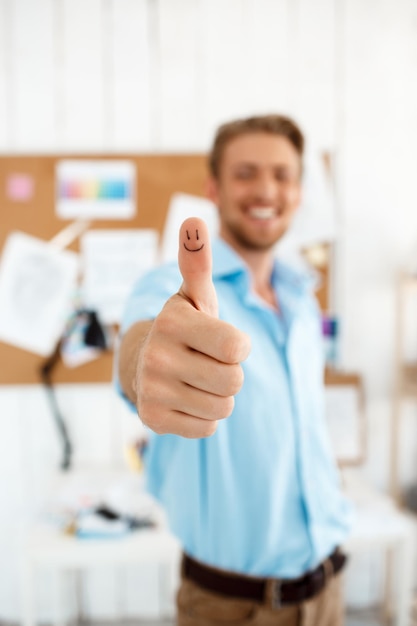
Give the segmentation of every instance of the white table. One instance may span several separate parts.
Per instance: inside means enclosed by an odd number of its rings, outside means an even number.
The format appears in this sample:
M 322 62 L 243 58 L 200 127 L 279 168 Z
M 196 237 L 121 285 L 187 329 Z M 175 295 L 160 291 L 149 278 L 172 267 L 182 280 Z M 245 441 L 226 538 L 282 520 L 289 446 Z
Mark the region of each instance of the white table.
M 353 484 L 348 484 L 347 495 L 353 500 L 356 507 L 356 517 L 351 535 L 344 547 L 347 553 L 353 554 L 365 550 L 383 550 L 387 557 L 386 579 L 384 604 L 385 612 L 393 612 L 393 626 L 409 626 L 409 622 L 412 604 L 414 581 L 415 541 L 416 523 L 412 516 L 397 507 L 392 499 L 369 486 L 366 482 L 358 483 L 356 479 Z M 395 596 L 393 593 L 392 574 L 395 574 Z
M 175 579 L 175 571 L 178 567 L 181 551 L 178 542 L 167 530 L 153 529 L 142 529 L 118 539 L 92 540 L 82 540 L 65 535 L 54 527 L 38 527 L 30 533 L 22 560 L 22 626 L 36 626 L 36 582 L 38 569 L 46 567 L 53 568 L 61 579 L 61 589 L 64 583 L 63 574 L 69 570 L 79 571 L 98 566 L 123 566 L 148 563 L 159 565 L 158 591 L 161 604 L 170 614 L 173 594 L 172 583 Z M 60 603 L 60 596 L 53 599 L 55 610 L 55 626 L 64 626 Z

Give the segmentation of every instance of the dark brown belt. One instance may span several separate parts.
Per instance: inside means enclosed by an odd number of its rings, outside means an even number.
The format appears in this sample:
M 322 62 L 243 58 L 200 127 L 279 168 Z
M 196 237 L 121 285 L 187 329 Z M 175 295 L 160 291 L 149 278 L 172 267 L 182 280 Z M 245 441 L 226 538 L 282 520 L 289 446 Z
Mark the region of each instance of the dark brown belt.
M 346 561 L 346 556 L 337 548 L 326 560 L 315 569 L 296 579 L 280 579 L 251 577 L 224 571 L 207 566 L 193 559 L 187 555 L 183 556 L 182 570 L 184 577 L 193 581 L 204 588 L 217 593 L 238 598 L 249 599 L 269 604 L 275 609 L 288 604 L 299 603 L 313 597 L 323 589 L 330 577 L 340 572 Z

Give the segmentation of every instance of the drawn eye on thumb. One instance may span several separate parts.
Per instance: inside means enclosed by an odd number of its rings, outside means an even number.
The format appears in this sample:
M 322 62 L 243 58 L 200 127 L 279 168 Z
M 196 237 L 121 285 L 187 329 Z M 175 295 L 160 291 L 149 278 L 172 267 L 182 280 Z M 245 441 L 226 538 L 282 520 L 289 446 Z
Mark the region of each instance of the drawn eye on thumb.
M 209 231 L 204 221 L 198 218 L 189 218 L 183 222 L 179 232 L 179 240 L 178 261 L 183 280 L 180 293 L 188 298 L 196 308 L 218 318 L 218 308 L 217 297 L 212 279 L 212 258 Z
M 204 245 L 204 242 L 201 242 L 198 229 L 195 229 L 195 235 L 193 230 L 186 229 L 187 242 L 183 242 L 184 247 L 187 251 L 192 252 L 197 252 L 203 249 Z

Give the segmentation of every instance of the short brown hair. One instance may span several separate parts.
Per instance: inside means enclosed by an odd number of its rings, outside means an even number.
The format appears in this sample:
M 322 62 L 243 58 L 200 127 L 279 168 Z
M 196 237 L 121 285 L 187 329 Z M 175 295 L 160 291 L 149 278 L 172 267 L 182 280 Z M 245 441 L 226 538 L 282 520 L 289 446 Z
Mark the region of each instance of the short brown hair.
M 214 178 L 218 178 L 219 174 L 221 159 L 225 148 L 228 142 L 241 135 L 256 132 L 262 132 L 286 137 L 293 145 L 302 159 L 304 148 L 304 136 L 297 124 L 290 118 L 282 115 L 270 114 L 269 115 L 257 116 L 241 119 L 222 124 L 218 129 L 210 152 L 208 158 L 208 163 L 210 172 Z

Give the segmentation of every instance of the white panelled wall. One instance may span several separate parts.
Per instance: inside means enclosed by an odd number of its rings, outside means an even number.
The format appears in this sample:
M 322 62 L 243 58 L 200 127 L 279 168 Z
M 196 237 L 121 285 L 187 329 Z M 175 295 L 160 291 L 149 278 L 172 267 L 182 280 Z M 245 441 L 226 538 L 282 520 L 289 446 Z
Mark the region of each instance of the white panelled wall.
M 217 124 L 232 117 L 259 112 L 279 111 L 294 116 L 304 128 L 310 147 L 335 154 L 335 188 L 339 237 L 336 248 L 333 303 L 342 320 L 341 366 L 362 372 L 366 383 L 369 448 L 365 469 L 371 482 L 385 489 L 387 485 L 390 406 L 394 372 L 394 281 L 400 267 L 417 268 L 417 3 L 411 0 L 0 0 L 0 153 L 206 151 Z M 18 550 L 21 532 L 41 509 L 59 466 L 59 441 L 41 387 L 0 387 L 0 549 L 2 566 L 0 576 L 0 619 L 18 619 Z M 59 392 L 75 447 L 74 467 L 123 466 L 122 446 L 127 414 L 109 385 L 60 386 Z M 401 481 L 405 485 L 417 480 L 417 409 L 410 405 L 404 415 L 402 426 Z M 111 593 L 100 593 L 100 602 L 90 601 L 90 614 L 112 616 L 116 611 Z M 45 620 L 49 618 L 46 596 L 40 599 Z M 131 605 L 138 607 L 137 593 L 132 593 Z M 136 591 L 144 586 L 131 583 Z

